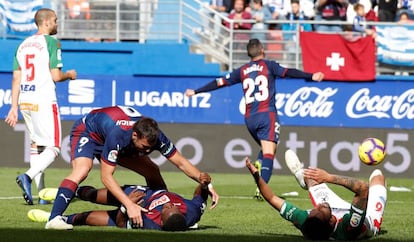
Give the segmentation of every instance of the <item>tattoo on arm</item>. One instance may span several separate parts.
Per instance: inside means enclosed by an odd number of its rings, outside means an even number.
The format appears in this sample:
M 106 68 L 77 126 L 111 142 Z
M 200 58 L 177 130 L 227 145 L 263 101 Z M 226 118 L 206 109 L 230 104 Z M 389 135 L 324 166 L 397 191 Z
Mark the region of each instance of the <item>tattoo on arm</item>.
M 361 180 L 349 177 L 334 175 L 333 181 L 332 183 L 344 186 L 345 187 L 355 193 L 355 195 L 353 199 L 352 204 L 358 208 L 362 209 L 366 209 L 368 197 L 368 193 L 369 185 L 365 182 Z

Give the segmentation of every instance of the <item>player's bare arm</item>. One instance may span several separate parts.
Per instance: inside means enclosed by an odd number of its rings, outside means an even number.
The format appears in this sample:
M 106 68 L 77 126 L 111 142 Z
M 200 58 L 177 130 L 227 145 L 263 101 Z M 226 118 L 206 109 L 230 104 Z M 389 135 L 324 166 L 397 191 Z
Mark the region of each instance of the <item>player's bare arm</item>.
M 365 209 L 367 204 L 368 191 L 369 187 L 368 183 L 364 181 L 355 178 L 342 176 L 329 173 L 322 169 L 318 168 L 309 168 L 304 170 L 304 177 L 309 179 L 313 179 L 319 183 L 323 183 L 323 182 L 340 185 L 350 190 L 355 193 L 354 199 L 351 203 L 359 208 Z
M 62 72 L 60 68 L 56 68 L 51 70 L 52 77 L 55 82 L 59 82 L 69 80 L 73 80 L 77 78 L 77 74 L 76 70 L 69 70 L 65 72 Z
M 189 177 L 193 179 L 195 181 L 201 184 L 200 181 L 200 175 L 201 173 L 197 167 L 196 167 L 189 161 L 178 151 L 168 159 L 178 168 L 182 171 Z M 213 187 L 210 184 L 209 188 L 212 198 L 212 204 L 210 208 L 212 209 L 216 207 L 218 203 L 219 197 L 219 196 Z
M 258 170 L 257 169 L 251 162 L 249 158 L 246 158 L 246 166 L 249 170 L 253 177 L 256 183 L 259 188 L 262 195 L 267 202 L 273 207 L 279 211 L 280 211 L 281 208 L 285 201 L 285 200 L 279 197 L 274 194 L 269 186 L 261 177 Z
M 20 92 L 21 72 L 22 71 L 16 70 L 14 72 L 13 70 L 12 89 L 11 107 L 5 121 L 8 124 L 12 127 L 15 127 L 18 121 L 18 101 Z
M 141 214 L 141 211 L 146 212 L 148 211 L 141 207 L 132 201 L 123 191 L 115 179 L 114 180 L 113 174 L 115 170 L 115 166 L 109 165 L 102 161 L 101 162 L 101 178 L 102 182 L 109 191 L 124 205 L 127 211 L 128 216 L 134 226 L 141 227 L 143 226 L 143 222 Z

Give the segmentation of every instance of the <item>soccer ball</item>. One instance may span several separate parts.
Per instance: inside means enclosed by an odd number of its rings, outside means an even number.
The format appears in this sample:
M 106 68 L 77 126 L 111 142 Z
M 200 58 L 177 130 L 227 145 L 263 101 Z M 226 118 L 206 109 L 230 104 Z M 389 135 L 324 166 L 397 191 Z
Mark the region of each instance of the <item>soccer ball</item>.
M 364 164 L 369 165 L 377 165 L 382 162 L 386 155 L 386 152 L 384 143 L 380 140 L 376 138 L 368 138 L 364 140 L 363 140 L 359 147 L 358 153 L 360 159 Z

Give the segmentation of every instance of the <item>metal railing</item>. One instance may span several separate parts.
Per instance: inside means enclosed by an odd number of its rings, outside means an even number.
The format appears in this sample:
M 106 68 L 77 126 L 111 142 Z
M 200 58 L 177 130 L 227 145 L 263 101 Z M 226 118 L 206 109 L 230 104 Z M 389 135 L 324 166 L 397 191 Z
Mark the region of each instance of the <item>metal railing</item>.
M 295 31 L 269 30 L 256 31 L 252 30 L 237 30 L 232 27 L 233 20 L 228 18 L 209 8 L 204 1 L 196 0 L 89 0 L 89 13 L 87 19 L 85 14 L 81 14 L 76 18 L 70 15 L 70 10 L 65 6 L 65 1 L 53 0 L 48 0 L 50 6 L 57 11 L 58 19 L 58 38 L 65 39 L 88 41 L 133 41 L 139 43 L 162 42 L 189 43 L 193 52 L 205 54 L 207 61 L 220 63 L 223 71 L 229 71 L 248 61 L 245 46 L 249 38 L 259 35 L 266 47 L 267 58 L 276 60 L 285 66 L 302 69 L 302 58 L 298 38 L 300 24 L 349 25 L 349 22 L 317 21 L 298 21 L 280 20 L 268 21 L 267 23 L 273 25 L 291 24 L 296 25 Z M 413 68 L 400 66 L 387 67 L 377 63 L 377 74 L 400 72 L 414 73 Z M 391 23 L 370 22 L 368 25 L 397 24 Z M 230 28 L 225 27 L 222 22 L 230 22 Z M 255 22 L 250 20 L 245 22 Z

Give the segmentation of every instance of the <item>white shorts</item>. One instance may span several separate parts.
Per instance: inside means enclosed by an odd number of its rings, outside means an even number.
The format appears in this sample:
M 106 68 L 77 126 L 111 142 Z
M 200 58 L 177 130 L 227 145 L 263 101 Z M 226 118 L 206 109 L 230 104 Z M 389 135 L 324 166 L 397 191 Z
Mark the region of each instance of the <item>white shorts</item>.
M 57 103 L 26 103 L 20 103 L 20 110 L 22 114 L 24 120 L 30 137 L 31 142 L 39 146 L 52 147 L 61 147 L 61 124 L 59 111 Z

